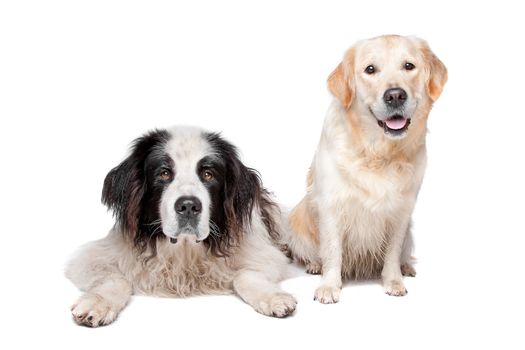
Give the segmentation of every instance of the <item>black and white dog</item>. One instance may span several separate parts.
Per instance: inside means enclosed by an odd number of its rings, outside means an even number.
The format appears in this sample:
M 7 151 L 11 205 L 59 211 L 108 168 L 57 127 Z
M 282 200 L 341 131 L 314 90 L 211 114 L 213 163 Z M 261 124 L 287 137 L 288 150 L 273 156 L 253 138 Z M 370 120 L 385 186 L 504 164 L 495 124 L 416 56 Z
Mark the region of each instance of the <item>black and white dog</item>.
M 72 308 L 73 318 L 80 324 L 95 327 L 113 322 L 133 294 L 182 297 L 191 295 L 235 292 L 258 312 L 270 316 L 283 317 L 292 313 L 297 305 L 293 296 L 281 290 L 277 283 L 284 277 L 288 260 L 278 247 L 277 241 L 282 224 L 282 216 L 277 206 L 273 203 L 255 171 L 243 165 L 238 157 L 236 148 L 217 134 L 190 127 L 177 127 L 170 130 L 155 130 L 134 141 L 130 156 L 108 173 L 104 183 L 102 200 L 114 213 L 117 222 L 106 238 L 85 245 L 67 267 L 66 276 L 85 292 Z

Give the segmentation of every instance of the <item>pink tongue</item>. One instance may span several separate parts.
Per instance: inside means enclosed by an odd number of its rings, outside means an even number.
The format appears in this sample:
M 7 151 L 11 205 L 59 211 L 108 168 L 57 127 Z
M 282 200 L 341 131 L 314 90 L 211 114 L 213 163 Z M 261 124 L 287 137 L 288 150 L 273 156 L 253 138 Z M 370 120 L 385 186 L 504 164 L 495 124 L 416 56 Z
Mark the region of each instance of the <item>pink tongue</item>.
M 406 118 L 402 118 L 396 117 L 398 118 L 390 118 L 386 120 L 385 121 L 385 122 L 389 129 L 397 130 L 401 129 L 406 126 L 407 120 Z

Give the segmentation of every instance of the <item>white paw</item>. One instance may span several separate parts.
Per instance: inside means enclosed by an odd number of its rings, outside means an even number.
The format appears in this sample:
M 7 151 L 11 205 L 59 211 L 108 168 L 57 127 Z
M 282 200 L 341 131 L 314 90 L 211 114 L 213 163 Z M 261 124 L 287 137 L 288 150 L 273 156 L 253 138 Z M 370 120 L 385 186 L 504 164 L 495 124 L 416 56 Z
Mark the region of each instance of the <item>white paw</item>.
M 316 300 L 320 302 L 320 303 L 327 304 L 337 303 L 339 300 L 341 289 L 340 287 L 329 285 L 322 285 L 316 289 L 314 296 L 314 300 Z
M 395 280 L 387 282 L 384 282 L 384 285 L 385 293 L 392 296 L 403 296 L 407 294 L 408 293 L 402 281 Z
M 86 293 L 70 308 L 74 319 L 79 325 L 84 325 L 90 327 L 95 327 L 107 325 L 113 322 L 116 318 L 118 314 L 118 310 L 107 300 L 97 294 L 92 294 Z
M 281 318 L 285 317 L 293 313 L 296 307 L 297 303 L 296 299 L 290 294 L 282 292 L 280 293 L 272 294 L 258 301 L 254 306 L 255 310 L 260 313 L 265 315 L 270 316 Z

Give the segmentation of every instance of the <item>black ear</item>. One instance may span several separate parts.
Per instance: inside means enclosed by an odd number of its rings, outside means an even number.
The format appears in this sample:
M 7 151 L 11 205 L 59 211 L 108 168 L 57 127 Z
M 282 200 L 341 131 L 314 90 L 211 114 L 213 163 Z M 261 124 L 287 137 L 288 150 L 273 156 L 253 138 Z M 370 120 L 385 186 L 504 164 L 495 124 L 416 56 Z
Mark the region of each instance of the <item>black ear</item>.
M 238 241 L 251 223 L 252 215 L 252 211 L 255 209 L 259 210 L 262 219 L 270 235 L 274 236 L 275 230 L 275 225 L 271 214 L 275 207 L 274 203 L 270 200 L 268 193 L 263 186 L 259 174 L 253 169 L 246 167 L 239 158 L 236 148 L 230 143 L 223 139 L 217 134 L 209 134 L 207 138 L 217 155 L 222 158 L 226 166 L 223 193 L 223 209 L 227 231 L 227 235 L 218 250 L 220 253 L 227 252 L 229 247 Z
M 140 214 L 141 203 L 145 190 L 145 183 L 141 169 L 141 160 L 133 154 L 109 172 L 105 179 L 102 194 L 102 201 L 109 209 L 113 210 L 114 215 L 119 225 L 123 230 L 134 234 L 137 230 L 138 224 L 138 218 Z
M 224 210 L 228 227 L 231 234 L 239 234 L 245 229 L 245 225 L 250 222 L 253 209 L 261 195 L 262 187 L 261 181 L 258 173 L 254 170 L 245 166 L 239 159 L 234 149 L 227 161 L 224 191 Z
M 130 155 L 121 163 L 110 171 L 105 178 L 102 194 L 102 201 L 108 208 L 112 210 L 119 226 L 126 232 L 134 236 L 138 234 L 139 226 L 139 220 L 142 209 L 142 202 L 147 189 L 144 166 L 147 156 L 151 153 L 152 149 L 162 143 L 168 142 L 169 134 L 165 130 L 155 130 L 135 140 L 132 145 Z

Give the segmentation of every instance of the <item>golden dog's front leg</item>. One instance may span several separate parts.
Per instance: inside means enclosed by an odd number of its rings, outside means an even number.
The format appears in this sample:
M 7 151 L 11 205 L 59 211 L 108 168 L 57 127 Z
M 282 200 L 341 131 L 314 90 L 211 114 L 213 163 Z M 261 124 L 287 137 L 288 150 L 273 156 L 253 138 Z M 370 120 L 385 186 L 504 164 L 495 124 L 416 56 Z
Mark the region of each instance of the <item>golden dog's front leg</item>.
M 410 221 L 410 215 L 408 218 L 399 223 L 390 238 L 387 248 L 384 260 L 384 265 L 382 271 L 382 276 L 383 286 L 386 294 L 393 296 L 403 296 L 408 294 L 403 282 L 403 275 L 401 265 L 401 258 L 404 252 L 404 244 Z
M 322 263 L 322 278 L 321 283 L 315 292 L 314 299 L 324 304 L 338 303 L 342 285 L 341 269 L 342 265 L 342 239 L 337 227 L 337 220 L 331 215 L 330 211 L 320 216 L 319 231 L 319 253 Z

